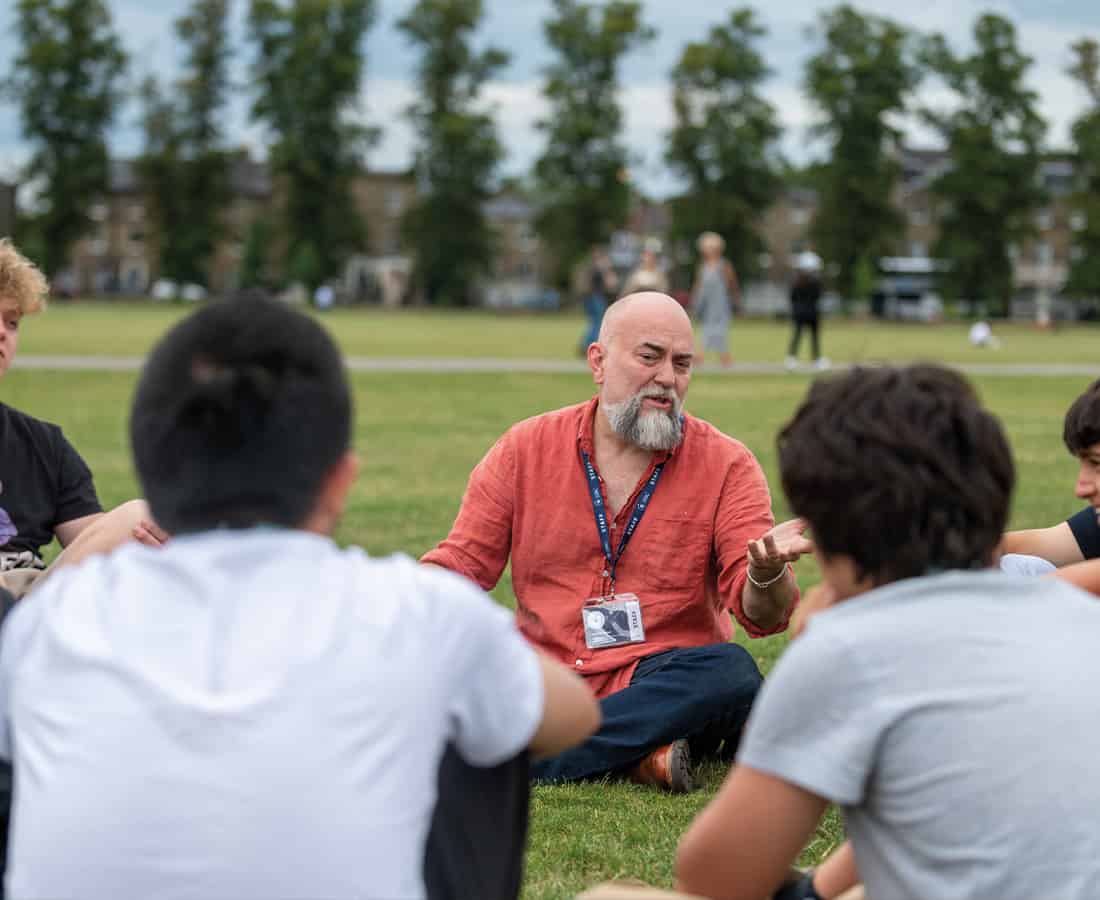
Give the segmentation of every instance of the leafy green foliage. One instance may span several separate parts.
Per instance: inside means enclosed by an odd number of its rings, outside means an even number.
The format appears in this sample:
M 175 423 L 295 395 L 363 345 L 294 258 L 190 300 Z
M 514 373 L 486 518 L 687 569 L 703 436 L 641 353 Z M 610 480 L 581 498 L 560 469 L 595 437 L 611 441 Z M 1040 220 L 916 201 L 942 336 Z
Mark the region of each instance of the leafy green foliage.
M 821 14 L 818 36 L 821 47 L 806 63 L 805 90 L 823 116 L 815 131 L 829 142 L 830 156 L 819 177 L 820 203 L 811 231 L 816 248 L 827 261 L 837 266 L 836 286 L 843 297 L 854 297 L 857 270 L 863 258 L 875 259 L 890 252 L 904 224 L 891 198 L 899 172 L 892 152 L 902 138 L 889 119 L 905 111 L 909 96 L 921 79 L 912 37 L 905 29 L 888 19 L 863 14 L 844 4 Z
M 752 273 L 763 244 L 754 224 L 781 188 L 780 164 L 774 144 L 782 132 L 774 109 L 759 93 L 759 87 L 770 73 L 755 45 L 766 33 L 749 7 L 732 11 L 726 23 L 712 28 L 705 42 L 688 43 L 672 72 L 673 97 L 676 125 L 670 134 L 665 157 L 672 170 L 688 182 L 687 192 L 671 201 L 673 240 L 691 242 L 704 230 L 714 230 L 725 238 L 729 256 L 741 275 Z
M 492 193 L 492 177 L 504 153 L 491 115 L 478 108 L 479 93 L 485 81 L 508 62 L 508 54 L 493 47 L 475 53 L 471 46 L 471 35 L 484 15 L 483 0 L 420 0 L 397 25 L 422 53 L 418 69 L 421 100 L 410 107 L 409 113 L 419 141 L 414 167 L 420 193 L 403 220 L 404 239 L 416 249 L 416 276 L 430 304 L 469 305 L 475 300 L 474 291 L 477 280 L 489 269 L 493 252 L 493 236 L 482 209 Z
M 1040 146 L 1046 127 L 1036 110 L 1037 95 L 1023 84 L 1032 60 L 1018 49 L 1014 25 L 1008 20 L 989 13 L 980 17 L 974 25 L 975 52 L 966 58 L 953 55 L 942 35 L 929 37 L 923 53 L 926 63 L 957 95 L 957 107 L 949 112 L 923 111 L 924 118 L 941 133 L 949 149 L 950 167 L 931 187 L 944 205 L 940 218 L 940 235 L 932 251 L 949 265 L 943 281 L 947 295 L 972 301 L 989 301 L 1007 315 L 1012 293 L 1013 271 L 1009 248 L 1034 234 L 1034 212 L 1046 199 L 1038 178 Z
M 536 186 L 542 209 L 537 222 L 539 232 L 556 256 L 559 284 L 566 285 L 573 266 L 593 244 L 603 242 L 628 216 L 630 197 L 627 151 L 619 141 L 623 115 L 617 99 L 619 62 L 625 53 L 652 40 L 655 32 L 641 21 L 641 3 L 630 0 L 612 0 L 604 5 L 576 0 L 553 0 L 554 16 L 544 23 L 544 34 L 557 59 L 547 68 L 543 93 L 551 107 L 549 116 L 537 124 L 547 137 L 547 147 L 535 166 Z
M 361 170 L 363 154 L 375 133 L 351 118 L 357 107 L 363 67 L 362 39 L 374 19 L 375 0 L 251 0 L 247 30 L 256 50 L 251 70 L 259 92 L 252 106 L 253 119 L 264 124 L 274 137 L 269 156 L 273 171 L 285 188 L 286 204 L 281 217 L 290 259 L 299 273 L 309 273 L 308 289 L 336 274 L 348 255 L 365 245 L 365 227 L 356 210 L 351 193 L 352 177 Z
M 1075 215 L 1082 217 L 1082 228 L 1075 231 L 1073 245 L 1075 258 L 1071 265 L 1066 291 L 1070 295 L 1094 298 L 1100 296 L 1100 45 L 1093 39 L 1083 39 L 1072 46 L 1076 61 L 1067 71 L 1085 89 L 1092 105 L 1072 126 L 1077 172 L 1078 188 L 1071 200 L 1071 206 Z
M 177 281 L 205 284 L 207 266 L 224 231 L 222 213 L 230 198 L 228 178 L 229 155 L 223 150 L 221 125 L 229 85 L 227 28 L 228 0 L 195 0 L 190 12 L 176 22 L 176 32 L 187 50 L 184 75 L 176 84 L 176 98 L 165 99 L 152 75 L 144 82 L 141 90 L 145 144 L 138 166 L 147 194 L 158 249 L 160 275 Z
M 34 148 L 25 176 L 43 185 L 42 207 L 33 224 L 40 249 L 39 264 L 48 274 L 54 275 L 66 264 L 72 245 L 90 229 L 89 209 L 106 193 L 108 182 L 108 151 L 105 137 L 120 104 L 126 57 L 113 27 L 108 6 L 101 0 L 18 0 L 16 24 L 20 47 L 6 84 L 20 107 L 23 134 Z

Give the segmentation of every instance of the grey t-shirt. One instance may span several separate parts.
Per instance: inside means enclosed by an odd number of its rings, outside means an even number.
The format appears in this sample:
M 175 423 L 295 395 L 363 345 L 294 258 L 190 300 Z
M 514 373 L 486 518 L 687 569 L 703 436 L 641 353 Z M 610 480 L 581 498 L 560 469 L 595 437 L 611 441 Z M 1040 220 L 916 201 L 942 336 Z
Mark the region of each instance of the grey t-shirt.
M 814 617 L 805 633 L 783 656 L 755 704 L 738 761 L 840 804 L 868 895 L 872 900 L 1095 900 L 1100 897 L 1100 725 L 1096 699 L 1100 676 L 1100 602 L 1062 582 L 988 572 L 950 573 L 896 583 L 842 603 Z

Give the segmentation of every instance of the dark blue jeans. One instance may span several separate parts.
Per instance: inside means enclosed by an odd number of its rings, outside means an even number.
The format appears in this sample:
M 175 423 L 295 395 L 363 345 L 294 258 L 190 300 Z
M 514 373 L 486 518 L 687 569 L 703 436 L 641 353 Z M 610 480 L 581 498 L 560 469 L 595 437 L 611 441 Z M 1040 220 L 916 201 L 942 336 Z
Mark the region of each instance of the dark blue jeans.
M 639 662 L 629 687 L 601 700 L 602 724 L 598 732 L 582 744 L 558 756 L 532 764 L 532 779 L 542 782 L 561 782 L 596 777 L 628 768 L 656 749 L 680 738 L 690 738 L 694 760 L 719 753 L 730 757 L 763 679 L 751 655 L 737 644 L 717 644 L 694 648 L 676 649 L 646 657 Z
M 587 320 L 587 327 L 579 345 L 581 352 L 586 351 L 588 346 L 597 340 L 603 317 L 607 309 L 607 301 L 602 295 L 593 293 L 584 297 L 583 307 Z

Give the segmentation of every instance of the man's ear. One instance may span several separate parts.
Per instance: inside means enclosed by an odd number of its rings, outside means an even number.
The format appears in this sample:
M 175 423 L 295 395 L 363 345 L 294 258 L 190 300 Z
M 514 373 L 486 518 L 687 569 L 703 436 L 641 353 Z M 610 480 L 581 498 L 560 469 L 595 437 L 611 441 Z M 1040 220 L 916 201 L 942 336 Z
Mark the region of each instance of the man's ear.
M 347 498 L 357 476 L 359 464 L 357 455 L 350 449 L 338 459 L 325 476 L 313 511 L 304 526 L 305 530 L 325 535 L 331 534 L 344 511 Z
M 605 370 L 607 350 L 602 343 L 595 342 L 588 347 L 587 354 L 587 361 L 593 376 L 594 382 L 599 385 L 603 383 L 605 376 Z

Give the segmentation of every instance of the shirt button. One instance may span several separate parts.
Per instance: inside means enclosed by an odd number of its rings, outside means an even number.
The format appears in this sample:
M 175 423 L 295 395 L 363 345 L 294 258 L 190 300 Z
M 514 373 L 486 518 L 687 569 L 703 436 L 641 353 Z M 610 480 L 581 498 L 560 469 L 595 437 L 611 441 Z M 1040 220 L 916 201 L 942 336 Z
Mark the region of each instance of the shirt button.
M 609 570 L 605 569 L 604 569 L 602 573 L 603 577 L 609 577 Z
M 576 659 L 575 664 L 575 666 L 580 667 L 584 666 L 583 665 L 583 661 L 580 659 Z

